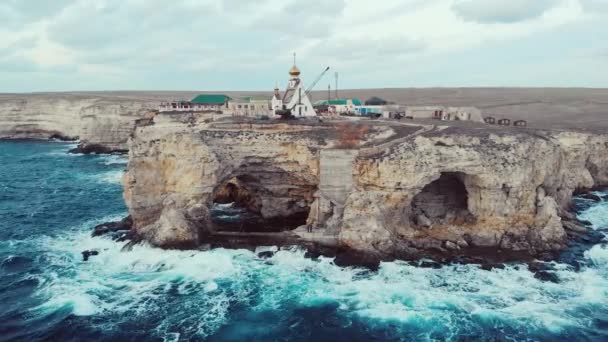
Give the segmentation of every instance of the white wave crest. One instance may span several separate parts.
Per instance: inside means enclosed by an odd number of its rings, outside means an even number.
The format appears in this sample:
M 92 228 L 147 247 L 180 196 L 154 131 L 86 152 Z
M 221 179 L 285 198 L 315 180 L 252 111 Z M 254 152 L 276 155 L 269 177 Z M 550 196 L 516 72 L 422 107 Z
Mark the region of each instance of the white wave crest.
M 598 267 L 604 267 L 608 266 L 608 245 L 597 245 L 592 248 L 589 251 L 585 252 L 585 257 L 590 260 Z
M 593 229 L 608 229 L 608 201 L 602 199 L 602 201 L 581 212 L 578 216 L 579 219 L 591 222 Z M 599 196 L 604 196 L 607 194 L 599 192 L 594 193 Z
M 500 327 L 525 334 L 536 331 L 560 332 L 566 329 L 584 329 L 589 326 L 589 318 L 581 314 L 602 305 L 608 305 L 608 276 L 606 269 L 608 254 L 606 247 L 597 246 L 585 254 L 591 265 L 577 272 L 567 265 L 556 264 L 556 273 L 561 283 L 545 282 L 535 278 L 525 265 L 512 265 L 487 271 L 475 265 L 449 265 L 439 269 L 421 268 L 399 261 L 382 263 L 377 272 L 352 267 L 344 268 L 336 266 L 331 258 L 307 259 L 302 249 L 279 250 L 269 259 L 261 260 L 252 252 L 244 250 L 165 251 L 140 244 L 127 252 L 121 251 L 122 245 L 104 238 L 92 238 L 87 230 L 82 230 L 75 234 L 40 241 L 49 252 L 46 258 L 56 273 L 46 274 L 38 294 L 47 299 L 41 308 L 47 310 L 71 308 L 74 315 L 112 315 L 114 324 L 141 319 L 156 322 L 155 334 L 166 338 L 210 336 L 228 322 L 231 309 L 235 306 L 247 307 L 256 312 L 283 312 L 287 315 L 298 307 L 313 307 L 326 304 L 334 304 L 340 317 L 367 321 L 420 332 L 432 331 L 444 336 L 457 336 L 464 328 L 480 325 Z M 84 262 L 81 255 L 82 250 L 97 250 L 99 254 Z
M 128 162 L 128 157 L 123 155 L 103 155 L 105 156 L 101 156 L 101 160 L 102 160 L 104 165 L 126 165 Z
M 94 179 L 101 183 L 112 184 L 122 184 L 122 179 L 124 174 L 124 170 L 111 170 L 113 171 L 109 171 L 99 174 L 93 176 Z

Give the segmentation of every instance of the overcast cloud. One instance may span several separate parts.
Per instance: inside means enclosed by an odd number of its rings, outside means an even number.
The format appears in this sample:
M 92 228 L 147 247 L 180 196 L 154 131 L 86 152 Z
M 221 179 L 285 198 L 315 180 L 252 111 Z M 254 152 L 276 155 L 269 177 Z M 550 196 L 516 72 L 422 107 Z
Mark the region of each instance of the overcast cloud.
M 373 2 L 366 0 L 1 0 L 0 8 L 0 92 L 87 90 L 270 90 L 276 82 L 285 83 L 294 50 L 305 81 L 310 82 L 328 65 L 341 73 L 341 86 L 352 88 L 454 86 L 563 86 L 608 87 L 608 0 L 385 0 Z
M 539 17 L 560 3 L 560 0 L 459 0 L 454 3 L 453 8 L 456 14 L 460 16 L 465 20 L 483 23 L 514 23 Z

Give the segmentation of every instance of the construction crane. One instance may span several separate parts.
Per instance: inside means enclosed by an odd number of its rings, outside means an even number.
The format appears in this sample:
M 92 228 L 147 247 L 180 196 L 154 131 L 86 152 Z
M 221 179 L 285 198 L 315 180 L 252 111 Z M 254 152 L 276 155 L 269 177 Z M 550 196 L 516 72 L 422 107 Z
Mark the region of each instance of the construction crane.
M 292 111 L 295 107 L 297 104 L 296 102 L 291 108 L 287 108 L 282 110 L 277 110 L 277 112 L 275 112 L 283 118 L 281 119 L 286 119 L 293 118 Z M 309 94 L 314 88 L 317 84 L 330 69 L 329 65 L 315 80 L 311 85 L 305 92 L 305 95 L 308 96 Z M 292 95 L 296 97 L 296 94 Z
M 305 92 L 306 95 L 308 95 L 313 89 L 317 84 L 330 69 L 329 65 L 317 78 Z

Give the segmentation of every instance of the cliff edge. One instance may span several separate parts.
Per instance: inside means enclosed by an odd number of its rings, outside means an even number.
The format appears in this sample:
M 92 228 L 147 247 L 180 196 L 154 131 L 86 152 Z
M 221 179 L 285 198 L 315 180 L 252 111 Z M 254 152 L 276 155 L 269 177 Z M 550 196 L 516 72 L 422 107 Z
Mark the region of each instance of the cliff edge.
M 63 140 L 80 140 L 79 152 L 102 152 L 106 153 L 117 151 L 125 152 L 127 148 L 127 141 L 135 125 L 135 121 L 146 116 L 150 111 L 156 107 L 157 102 L 138 98 L 65 93 L 49 94 L 0 95 L 0 138 L 11 139 L 44 139 L 55 138 Z
M 564 249 L 568 240 L 568 229 L 576 228 L 567 212 L 572 195 L 577 191 L 608 185 L 608 136 L 585 133 L 461 125 L 444 126 L 387 122 L 293 122 L 289 123 L 242 121 L 199 122 L 161 115 L 155 118 L 156 123 L 136 128 L 130 146 L 128 170 L 124 178 L 125 199 L 134 223 L 133 231 L 137 237 L 164 248 L 193 248 L 203 244 L 247 242 L 266 244 L 276 243 L 332 246 L 385 257 L 404 257 L 437 253 L 460 253 L 477 248 L 521 252 L 532 255 Z M 226 226 L 217 211 L 226 206 L 255 217 L 258 223 Z M 278 223 L 279 229 L 269 230 Z

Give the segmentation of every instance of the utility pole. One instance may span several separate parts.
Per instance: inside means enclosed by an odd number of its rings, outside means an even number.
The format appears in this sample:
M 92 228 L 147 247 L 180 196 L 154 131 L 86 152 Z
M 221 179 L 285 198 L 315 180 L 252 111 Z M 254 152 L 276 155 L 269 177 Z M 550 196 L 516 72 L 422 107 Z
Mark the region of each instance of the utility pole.
M 339 75 L 337 71 L 335 74 L 335 97 L 336 99 L 340 98 L 337 96 L 339 95 L 338 92 L 338 83 Z
M 328 84 L 328 92 L 327 94 L 328 98 L 327 96 L 328 104 L 331 99 L 331 84 Z

